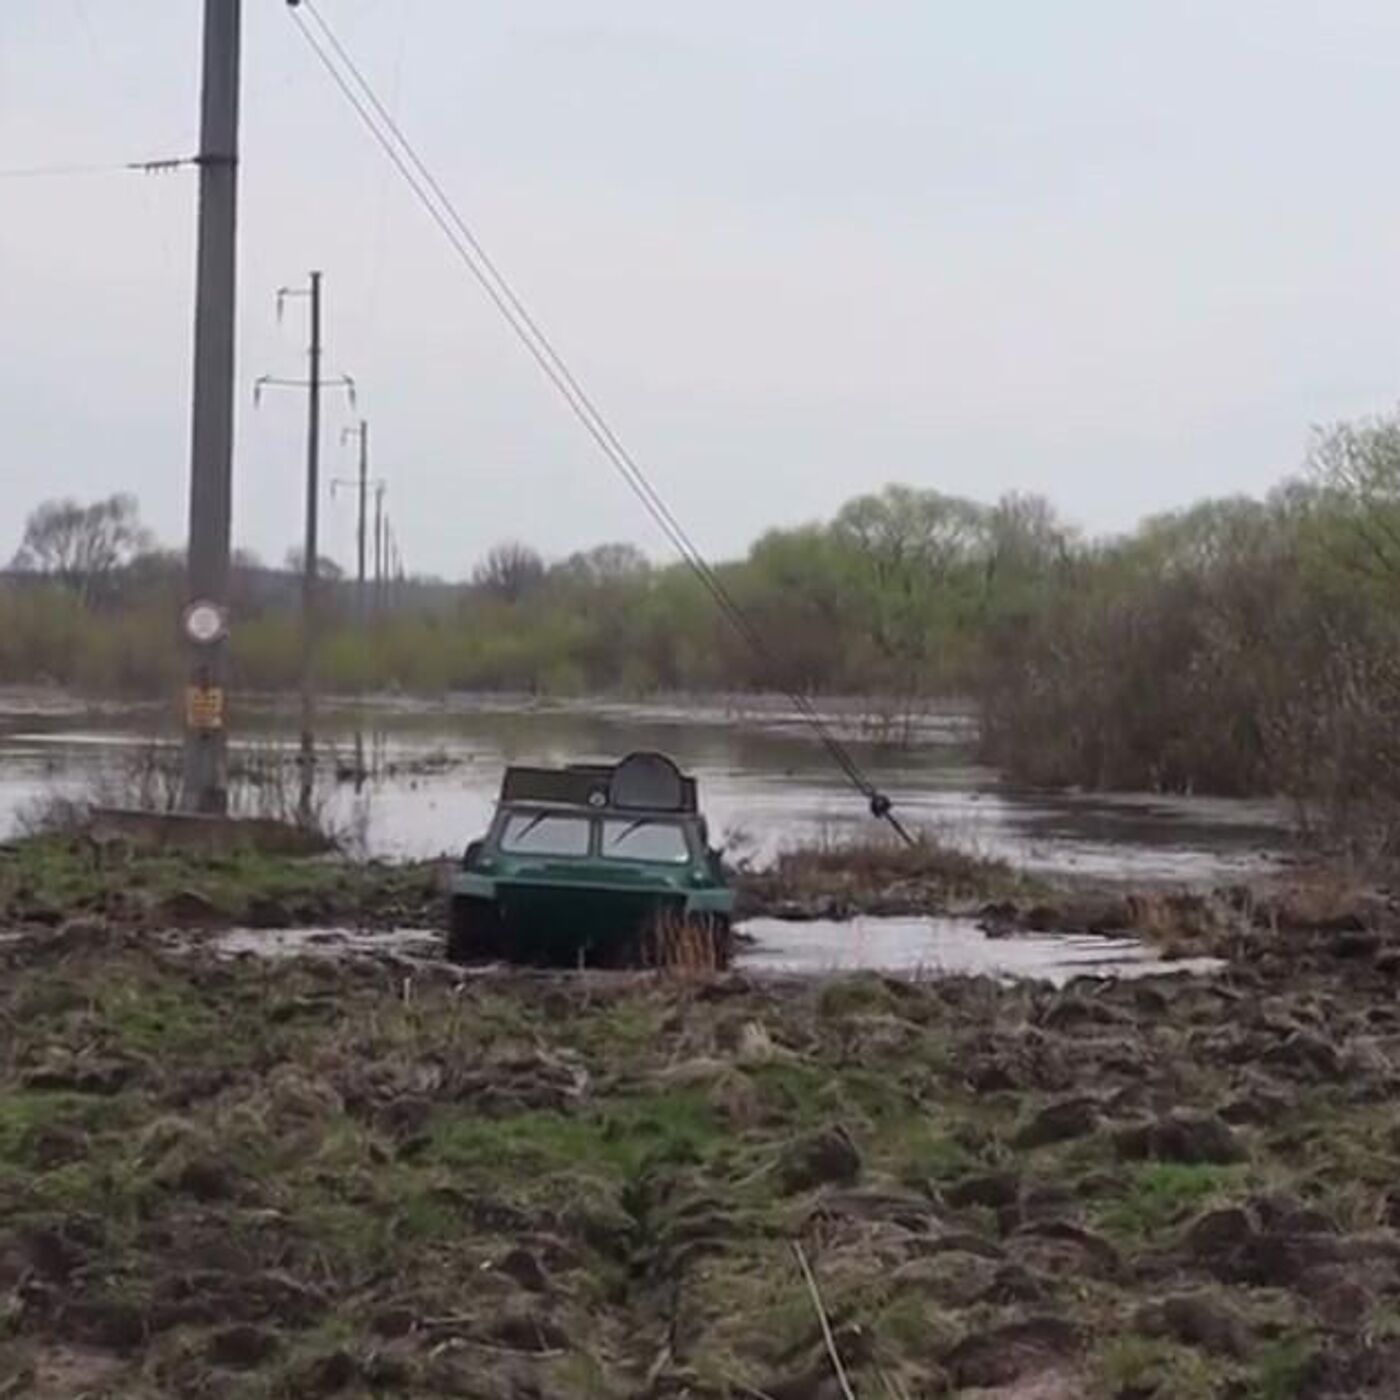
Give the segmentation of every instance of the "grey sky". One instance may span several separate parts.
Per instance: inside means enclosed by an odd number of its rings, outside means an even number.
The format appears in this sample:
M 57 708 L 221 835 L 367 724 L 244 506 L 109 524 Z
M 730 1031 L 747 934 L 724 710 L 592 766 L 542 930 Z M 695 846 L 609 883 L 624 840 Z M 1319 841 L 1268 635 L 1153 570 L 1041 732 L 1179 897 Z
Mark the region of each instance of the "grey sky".
M 1400 189 L 1390 169 L 1391 134 L 1400 126 L 1400 8 L 1383 0 L 1088 0 L 949 4 L 933 0 L 710 0 L 702 5 L 643 0 L 318 0 L 471 221 L 705 549 L 728 555 L 767 526 L 826 516 L 848 496 L 896 480 L 989 499 L 1008 489 L 1039 491 L 1095 531 L 1207 493 L 1263 490 L 1298 464 L 1310 423 L 1382 410 L 1400 395 Z M 490 310 L 312 59 L 279 0 L 246 0 L 240 405 L 235 535 L 275 559 L 299 537 L 302 398 L 282 394 L 254 413 L 248 386 L 259 372 L 298 373 L 304 332 L 296 308 L 277 326 L 273 290 L 321 266 L 327 279 L 328 369 L 356 375 L 410 566 L 456 575 L 497 538 L 524 537 L 551 554 L 616 537 L 665 553 L 649 524 Z M 0 181 L 0 554 L 39 498 L 133 489 L 162 537 L 177 541 L 185 513 L 194 182 L 189 173 Z M 0 169 L 186 154 L 196 147 L 197 0 L 0 0 Z M 328 515 L 329 552 L 349 560 L 351 513 L 344 499 Z M 350 468 L 334 439 L 346 415 L 331 405 L 326 456 Z

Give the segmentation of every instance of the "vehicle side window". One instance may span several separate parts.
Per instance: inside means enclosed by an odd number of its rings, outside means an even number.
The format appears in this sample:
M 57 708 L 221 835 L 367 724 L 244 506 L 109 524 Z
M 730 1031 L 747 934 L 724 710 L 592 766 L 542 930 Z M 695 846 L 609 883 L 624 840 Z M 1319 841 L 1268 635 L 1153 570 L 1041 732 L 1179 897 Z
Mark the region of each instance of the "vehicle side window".
M 690 852 L 683 829 L 676 824 L 641 820 L 605 820 L 603 824 L 602 853 L 606 858 L 682 864 L 689 862 Z
M 589 855 L 591 822 L 587 818 L 537 813 L 517 813 L 508 818 L 500 839 L 500 849 L 506 853 L 569 857 Z

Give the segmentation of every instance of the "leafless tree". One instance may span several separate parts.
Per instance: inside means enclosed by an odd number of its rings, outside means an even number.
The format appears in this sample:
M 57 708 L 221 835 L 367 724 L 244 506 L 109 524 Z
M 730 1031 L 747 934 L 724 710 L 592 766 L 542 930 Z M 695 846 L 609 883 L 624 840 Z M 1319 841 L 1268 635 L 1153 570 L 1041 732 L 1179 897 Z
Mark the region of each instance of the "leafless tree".
M 344 570 L 337 562 L 323 555 L 317 555 L 317 576 L 321 582 L 338 582 L 344 578 Z M 287 551 L 285 558 L 285 567 L 288 572 L 299 575 L 303 572 L 305 554 L 303 548 L 295 547 Z M 243 568 L 257 567 L 244 564 Z
M 88 505 L 69 499 L 45 502 L 30 515 L 13 565 L 14 569 L 48 575 L 74 589 L 85 602 L 92 602 L 108 590 L 114 574 L 152 547 L 152 535 L 140 524 L 137 500 L 129 494 L 120 493 Z
M 544 581 L 547 572 L 544 560 L 538 552 L 523 543 L 507 542 L 495 546 L 473 572 L 472 579 L 473 586 L 506 602 L 517 602 L 532 592 Z

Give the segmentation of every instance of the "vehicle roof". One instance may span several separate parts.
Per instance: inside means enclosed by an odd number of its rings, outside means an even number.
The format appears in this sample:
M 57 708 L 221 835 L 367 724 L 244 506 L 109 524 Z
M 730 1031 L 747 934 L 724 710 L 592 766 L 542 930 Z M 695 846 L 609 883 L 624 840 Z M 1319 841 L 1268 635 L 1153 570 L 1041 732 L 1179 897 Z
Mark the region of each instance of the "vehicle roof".
M 670 758 L 658 753 L 640 752 L 631 754 L 615 764 L 577 764 L 556 768 L 522 765 L 510 766 L 505 772 L 500 795 L 501 804 L 527 802 L 565 809 L 579 809 L 595 812 L 609 810 L 628 815 L 697 815 L 698 797 L 695 780 L 683 774 Z
M 501 799 L 497 806 L 498 813 L 518 812 L 547 813 L 586 819 L 595 817 L 629 821 L 662 822 L 678 824 L 697 823 L 704 820 L 698 812 L 681 812 L 607 806 L 583 806 L 568 802 L 553 802 L 541 799 L 529 798 L 525 799 Z

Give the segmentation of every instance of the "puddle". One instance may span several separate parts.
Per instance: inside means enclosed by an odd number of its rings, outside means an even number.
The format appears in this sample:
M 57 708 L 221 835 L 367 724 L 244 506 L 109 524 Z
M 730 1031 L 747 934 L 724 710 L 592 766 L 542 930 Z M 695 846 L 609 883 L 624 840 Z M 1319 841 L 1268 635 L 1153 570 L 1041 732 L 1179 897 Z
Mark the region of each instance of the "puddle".
M 864 918 L 846 922 L 813 921 L 809 924 L 761 918 L 744 924 L 744 932 L 757 941 L 740 956 L 739 965 L 750 971 L 814 976 L 873 971 L 908 977 L 971 975 L 1042 980 L 1062 984 L 1078 976 L 1120 978 L 1161 974 L 1203 974 L 1223 968 L 1223 962 L 1208 958 L 1166 961 L 1150 946 L 1137 940 L 1073 934 L 1031 934 L 991 938 L 973 920 L 948 918 Z
M 442 935 L 430 929 L 361 930 L 327 928 L 233 929 L 216 935 L 200 946 L 210 948 L 217 956 L 254 956 L 276 961 L 294 957 L 319 956 L 328 957 L 387 955 L 421 961 L 441 960 L 443 951 Z
M 741 948 L 735 958 L 736 969 L 762 975 L 830 976 L 869 971 L 914 978 L 961 975 L 1033 979 L 1061 984 L 1081 975 L 1116 978 L 1166 974 L 1204 974 L 1223 968 L 1223 962 L 1208 958 L 1165 961 L 1150 946 L 1135 940 L 1071 934 L 1041 934 L 991 938 L 971 920 L 946 918 L 867 918 L 849 922 L 755 919 L 740 927 L 754 942 Z M 434 962 L 442 959 L 442 936 L 433 930 L 418 928 L 372 931 L 326 928 L 274 930 L 235 929 L 200 944 L 223 956 L 253 956 L 273 960 L 307 956 L 332 958 L 389 956 L 410 961 Z

